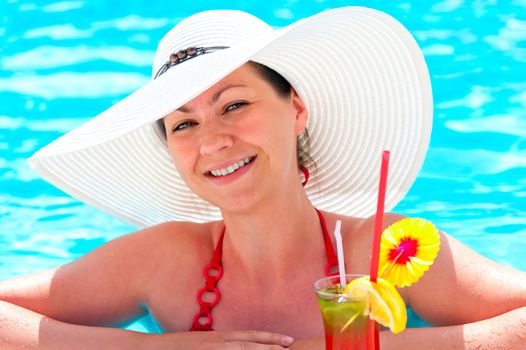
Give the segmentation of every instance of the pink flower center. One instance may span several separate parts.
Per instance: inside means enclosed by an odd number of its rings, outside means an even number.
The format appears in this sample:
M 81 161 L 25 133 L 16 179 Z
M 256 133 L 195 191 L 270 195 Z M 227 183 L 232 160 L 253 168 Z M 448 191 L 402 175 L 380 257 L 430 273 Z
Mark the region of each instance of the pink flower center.
M 418 241 L 410 238 L 405 237 L 401 240 L 399 245 L 395 248 L 390 250 L 389 255 L 389 259 L 394 262 L 398 264 L 406 264 L 410 259 L 412 257 L 416 256 L 418 245 Z

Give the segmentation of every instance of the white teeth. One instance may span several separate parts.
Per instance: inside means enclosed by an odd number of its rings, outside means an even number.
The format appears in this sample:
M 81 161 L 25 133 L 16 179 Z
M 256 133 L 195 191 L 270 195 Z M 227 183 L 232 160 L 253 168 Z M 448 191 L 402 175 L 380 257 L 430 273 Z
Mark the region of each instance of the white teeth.
M 219 169 L 211 170 L 210 173 L 214 176 L 224 176 L 232 173 L 244 166 L 250 162 L 250 157 L 248 157 L 223 169 Z

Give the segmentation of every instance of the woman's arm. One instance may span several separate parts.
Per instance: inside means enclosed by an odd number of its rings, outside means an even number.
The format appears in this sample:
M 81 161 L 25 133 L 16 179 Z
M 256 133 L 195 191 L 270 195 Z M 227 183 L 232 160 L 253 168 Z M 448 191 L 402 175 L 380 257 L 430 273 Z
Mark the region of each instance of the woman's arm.
M 526 306 L 526 273 L 509 268 L 499 264 L 478 254 L 447 234 L 441 233 L 441 249 L 435 262 L 419 281 L 412 286 L 401 290 L 404 295 L 409 306 L 425 320 L 435 325 L 454 325 L 471 323 L 491 318 Z
M 121 237 L 102 246 L 72 262 L 58 268 L 0 282 L 0 301 L 7 302 L 63 322 L 97 326 L 117 326 L 144 314 L 146 310 L 141 306 L 143 302 L 143 288 L 141 284 L 141 267 L 136 258 L 136 242 L 138 237 L 129 236 Z
M 160 264 L 149 252 L 156 252 L 162 243 L 160 237 L 169 230 L 178 229 L 172 225 L 166 227 L 161 225 L 111 241 L 75 261 L 56 269 L 0 282 L 0 349 L 92 349 L 96 350 L 105 349 L 279 349 L 292 343 L 284 335 L 251 331 L 221 332 L 184 332 L 168 334 L 145 334 L 117 328 L 104 328 L 104 326 L 118 326 L 144 314 L 149 282 L 152 278 L 151 270 Z M 170 249 L 171 257 L 189 253 L 191 249 L 179 235 L 177 247 Z
M 91 327 L 71 324 L 58 321 L 21 307 L 4 301 L 0 301 L 0 348 L 8 350 L 15 349 L 54 349 L 58 350 L 65 349 L 121 349 L 125 348 L 134 349 L 142 349 L 140 333 L 118 329 Z
M 467 349 L 526 349 L 526 273 L 499 264 L 478 254 L 447 234 L 441 233 L 441 249 L 435 262 L 419 281 L 410 287 L 399 289 L 407 304 L 421 317 L 437 327 L 428 328 L 408 329 L 397 335 L 385 331 L 381 333 L 382 349 L 427 349 Z M 360 243 L 348 246 L 355 247 L 354 252 L 370 249 L 371 240 L 370 236 L 373 230 L 374 216 L 365 221 L 358 234 L 366 238 Z M 298 341 L 293 345 L 293 349 L 323 349 L 324 340 L 320 338 Z M 386 214 L 385 227 L 404 217 L 396 214 Z M 368 263 L 361 266 L 359 261 L 355 261 L 351 265 L 368 272 Z
M 388 331 L 381 332 L 381 346 L 382 350 L 398 350 L 402 349 L 413 350 L 418 350 L 422 349 L 431 350 L 524 350 L 526 346 L 526 307 L 522 307 L 492 318 L 463 325 L 426 328 L 422 328 L 408 329 L 400 334 L 395 335 Z
M 29 349 L 70 350 L 100 350 L 125 349 L 144 350 L 157 349 L 161 350 L 214 349 L 249 350 L 284 349 L 294 341 L 281 334 L 252 331 L 212 332 L 187 332 L 167 334 L 146 334 L 121 329 L 84 326 L 61 322 L 9 303 L 0 301 L 0 348 L 6 350 Z
M 140 266 L 134 258 L 137 242 L 145 232 L 139 232 L 107 243 L 75 261 L 58 268 L 0 282 L 0 349 L 17 349 L 24 348 L 33 349 L 117 348 L 117 344 L 129 344 L 131 348 L 138 348 L 138 333 L 117 329 L 89 327 L 90 326 L 113 326 L 122 324 L 145 313 L 145 309 L 141 306 L 143 297 L 140 281 Z
M 443 327 L 412 329 L 397 336 L 387 333 L 383 336 L 388 349 L 406 348 L 409 343 L 417 349 L 524 349 L 526 345 L 526 273 L 499 264 L 478 254 L 447 234 L 441 232 L 441 249 L 435 262 L 419 281 L 409 288 L 402 289 L 408 305 L 424 319 L 431 323 Z
M 489 319 L 464 325 L 407 329 L 401 333 L 395 335 L 389 331 L 382 331 L 380 335 L 381 350 L 497 350 L 524 350 L 526 346 L 526 306 Z M 317 338 L 298 341 L 293 344 L 291 348 L 295 350 L 325 350 L 324 338 Z

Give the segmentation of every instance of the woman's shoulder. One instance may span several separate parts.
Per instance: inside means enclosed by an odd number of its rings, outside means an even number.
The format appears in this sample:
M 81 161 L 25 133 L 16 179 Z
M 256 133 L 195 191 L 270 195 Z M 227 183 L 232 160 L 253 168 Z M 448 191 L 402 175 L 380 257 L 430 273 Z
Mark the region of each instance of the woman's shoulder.
M 376 214 L 366 217 L 349 216 L 328 212 L 324 212 L 328 228 L 329 227 L 334 227 L 337 220 L 342 221 L 342 233 L 345 235 L 351 235 L 355 236 L 360 235 L 372 235 L 376 219 Z M 384 218 L 383 228 L 387 227 L 398 221 L 403 219 L 406 216 L 396 213 L 388 212 L 384 214 Z
M 133 268 L 135 272 L 143 271 L 148 275 L 151 269 L 161 270 L 182 264 L 202 264 L 208 257 L 213 255 L 213 250 L 221 231 L 221 222 L 213 222 L 200 224 L 185 222 L 168 222 L 149 227 L 121 236 L 102 245 L 81 259 L 85 261 L 104 261 L 113 265 L 120 266 L 124 269 Z
M 197 223 L 181 221 L 169 221 L 148 227 L 134 233 L 145 236 L 173 237 L 176 236 L 182 239 L 193 238 L 191 239 L 201 238 L 210 238 L 214 232 L 222 227 L 222 221 L 217 221 L 202 223 Z
M 351 269 L 352 273 L 362 273 L 366 274 L 369 268 L 370 257 L 376 216 L 362 217 L 346 216 L 333 213 L 327 213 L 326 217 L 328 222 L 327 226 L 332 237 L 332 229 L 335 225 L 336 219 L 342 222 L 341 230 L 344 248 L 346 252 L 346 263 Z M 384 228 L 405 217 L 402 215 L 392 213 L 385 213 L 384 218 Z
M 200 224 L 185 222 L 168 222 L 149 227 L 121 237 L 107 244 L 105 256 L 112 256 L 112 261 L 122 266 L 121 271 L 134 271 L 134 279 L 148 285 L 142 287 L 147 295 L 158 295 L 171 280 L 181 281 L 202 280 L 202 270 L 212 259 L 214 249 L 221 232 L 222 222 L 213 222 Z M 182 292 L 183 286 L 170 285 L 170 290 Z M 190 287 L 195 287 L 192 283 L 188 282 Z
M 127 236 L 127 238 L 133 246 L 146 250 L 153 253 L 164 251 L 168 251 L 172 253 L 183 252 L 190 255 L 197 250 L 212 250 L 219 238 L 222 227 L 222 222 L 218 221 L 198 224 L 198 223 L 172 221 L 163 223 L 140 230 Z
M 366 233 L 371 234 L 374 232 L 374 227 L 376 223 L 376 214 L 371 215 L 371 216 L 363 218 L 354 218 L 357 219 L 356 231 Z M 385 212 L 383 219 L 383 229 L 391 225 L 396 222 L 401 220 L 405 218 L 405 216 L 401 214 L 389 212 Z

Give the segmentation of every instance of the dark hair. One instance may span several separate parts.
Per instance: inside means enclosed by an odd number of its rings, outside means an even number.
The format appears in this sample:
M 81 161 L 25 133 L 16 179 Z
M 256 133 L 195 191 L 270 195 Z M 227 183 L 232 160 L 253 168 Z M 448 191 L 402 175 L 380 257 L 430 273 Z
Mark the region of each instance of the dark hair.
M 266 81 L 272 86 L 279 96 L 284 97 L 289 97 L 292 87 L 290 83 L 280 74 L 267 66 L 258 63 L 253 61 L 249 61 L 249 65 L 255 68 L 256 72 Z M 315 165 L 314 161 L 310 155 L 310 139 L 307 128 L 298 138 L 296 142 L 297 152 L 297 159 L 298 167 L 308 167 L 308 165 Z
M 292 88 L 291 84 L 280 74 L 274 70 L 266 66 L 253 61 L 249 61 L 248 64 L 255 69 L 256 73 L 260 74 L 260 77 L 269 83 L 280 97 L 286 98 L 290 96 Z M 296 143 L 297 149 L 297 161 L 299 167 L 307 167 L 310 165 L 315 165 L 314 161 L 310 155 L 310 139 L 307 128 L 304 133 L 299 136 Z M 156 123 L 158 128 L 166 140 L 166 131 L 163 119 L 159 119 Z
M 248 64 L 255 69 L 256 72 L 266 81 L 272 86 L 279 96 L 284 97 L 288 97 L 292 89 L 291 84 L 280 74 L 267 66 L 261 64 L 253 61 L 249 61 Z

